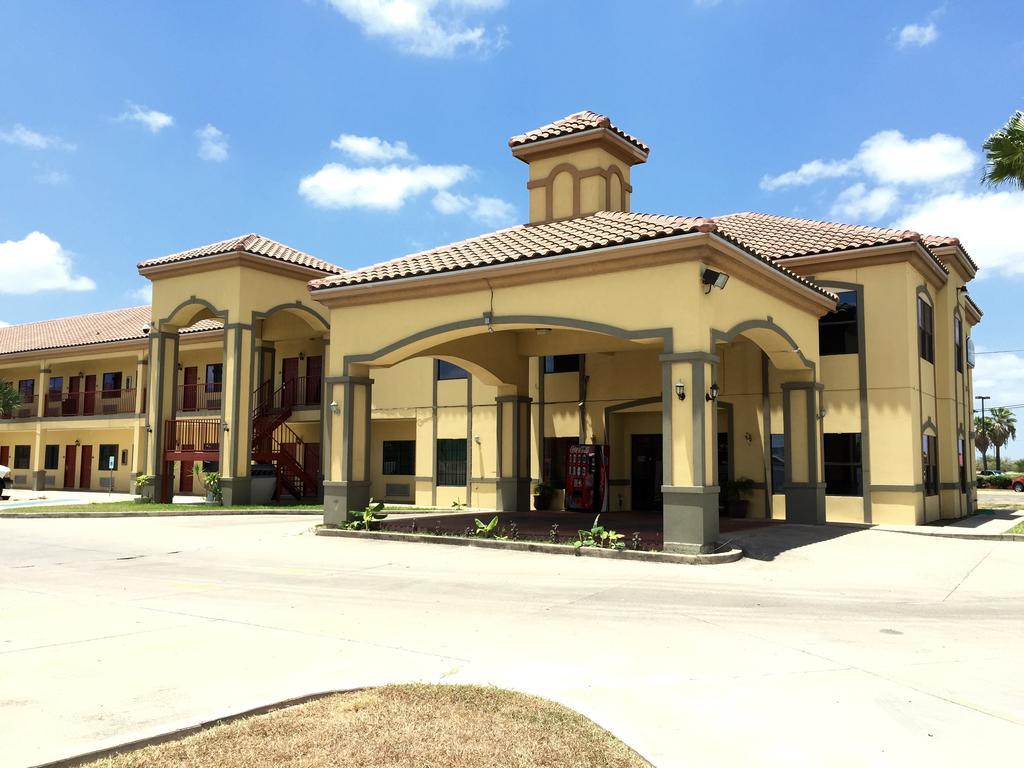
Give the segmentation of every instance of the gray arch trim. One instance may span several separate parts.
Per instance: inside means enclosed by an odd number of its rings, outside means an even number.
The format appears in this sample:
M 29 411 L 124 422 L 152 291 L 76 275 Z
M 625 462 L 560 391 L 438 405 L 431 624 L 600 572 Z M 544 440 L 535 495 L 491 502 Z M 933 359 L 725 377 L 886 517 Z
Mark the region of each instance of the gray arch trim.
M 665 353 L 672 352 L 672 328 L 663 328 L 630 330 L 606 324 L 563 317 L 532 315 L 493 316 L 491 326 L 521 324 L 533 324 L 587 331 L 629 340 L 652 338 L 662 338 Z M 370 353 L 344 356 L 344 364 L 371 362 L 385 355 L 422 340 L 453 331 L 482 327 L 486 327 L 485 318 L 481 316 L 432 327 L 403 338 Z
M 858 310 L 858 377 L 861 432 L 863 508 L 864 522 L 870 525 L 873 521 L 871 495 L 871 453 L 868 386 L 868 367 L 866 337 L 865 290 L 863 284 L 843 281 L 816 280 L 817 285 L 827 288 L 832 288 L 855 292 L 857 296 Z
M 929 417 L 928 419 L 923 422 L 921 428 L 922 434 L 926 433 L 930 429 L 935 432 L 937 437 L 938 430 L 937 426 L 933 420 Z
M 742 322 L 725 331 L 712 328 L 710 338 L 712 349 L 719 343 L 727 343 L 746 331 L 754 329 L 761 329 L 770 330 L 778 334 L 791 345 L 793 351 L 797 353 L 806 369 L 816 373 L 816 366 L 814 362 L 807 359 L 797 343 L 789 333 L 770 318 L 763 320 L 750 320 Z
M 228 317 L 228 311 L 218 309 L 212 304 L 204 299 L 200 299 L 193 295 L 190 298 L 178 304 L 171 312 L 168 316 L 158 321 L 158 325 L 162 325 L 181 310 L 190 305 L 198 305 L 206 307 L 215 315 L 222 318 L 226 324 Z
M 280 311 L 288 309 L 296 309 L 308 313 L 323 323 L 328 330 L 330 329 L 330 322 L 311 307 L 299 301 L 279 304 L 265 311 L 259 312 L 254 310 L 252 313 L 253 320 L 260 319 L 265 319 Z

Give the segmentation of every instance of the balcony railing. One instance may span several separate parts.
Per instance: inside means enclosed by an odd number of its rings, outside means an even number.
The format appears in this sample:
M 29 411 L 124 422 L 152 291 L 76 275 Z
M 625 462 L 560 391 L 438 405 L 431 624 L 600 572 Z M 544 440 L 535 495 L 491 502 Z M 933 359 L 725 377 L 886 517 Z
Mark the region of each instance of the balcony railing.
M 13 408 L 9 414 L 0 413 L 0 418 L 5 419 L 18 419 L 33 418 L 37 416 L 37 406 L 38 400 L 36 396 L 27 396 L 23 395 L 20 403 Z
M 177 399 L 176 406 L 178 411 L 219 411 L 222 405 L 223 387 L 222 383 L 198 383 L 192 384 L 179 385 L 177 389 Z
M 219 451 L 221 430 L 221 423 L 219 419 L 185 419 L 169 420 L 165 422 L 165 430 L 164 445 L 165 451 L 181 453 L 190 453 L 197 452 L 214 453 Z
M 120 390 L 105 390 L 70 392 L 47 392 L 43 417 L 50 418 L 77 416 L 114 415 L 135 413 L 136 403 L 136 389 L 122 389 Z
M 319 406 L 322 401 L 322 380 L 318 377 L 298 377 L 284 381 L 275 391 L 270 391 L 271 383 L 267 382 L 256 391 L 255 396 L 257 409 L 264 413 L 275 412 L 305 406 Z

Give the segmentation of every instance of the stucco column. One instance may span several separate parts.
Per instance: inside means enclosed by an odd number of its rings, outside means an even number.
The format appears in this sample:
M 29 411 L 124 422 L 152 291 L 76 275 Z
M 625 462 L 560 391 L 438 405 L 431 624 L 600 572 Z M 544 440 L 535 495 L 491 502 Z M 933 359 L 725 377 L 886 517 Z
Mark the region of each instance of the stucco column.
M 785 443 L 785 482 L 786 520 L 790 522 L 815 524 L 825 522 L 825 487 L 822 468 L 822 434 L 820 419 L 823 385 L 813 382 L 787 382 L 782 384 Z
M 225 354 L 223 380 L 223 405 L 221 417 L 220 470 L 223 501 L 225 506 L 249 503 L 251 498 L 252 416 L 253 406 L 253 392 L 256 386 L 254 375 L 256 371 L 256 340 L 253 326 L 241 323 L 230 323 L 225 326 Z
M 29 486 L 35 491 L 45 490 L 45 463 L 43 433 L 43 416 L 45 412 L 45 403 L 50 370 L 46 360 L 40 362 L 40 368 L 36 384 L 36 412 L 35 437 L 30 462 L 30 469 Z
M 527 512 L 530 507 L 530 453 L 530 430 L 531 398 L 517 385 L 500 385 L 496 399 L 497 415 L 496 424 L 497 466 L 496 509 L 500 512 Z
M 365 366 L 351 366 L 348 375 L 328 378 L 324 396 L 328 400 L 326 433 L 329 446 L 324 483 L 324 519 L 326 524 L 337 524 L 346 521 L 349 512 L 362 511 L 370 502 L 370 438 L 372 395 L 372 381 Z
M 149 342 L 149 356 L 147 417 L 149 436 L 147 451 L 146 471 L 154 477 L 153 496 L 157 501 L 170 502 L 173 496 L 173 477 L 169 477 L 164 459 L 164 443 L 168 422 L 173 422 L 175 415 L 175 405 L 179 338 L 177 326 L 151 330 Z
M 706 352 L 662 354 L 663 422 L 663 501 L 664 549 L 669 552 L 704 553 L 714 551 L 719 534 L 719 488 L 714 483 L 714 467 L 713 402 L 707 401 L 705 396 L 714 378 L 714 368 L 718 361 L 717 356 Z M 676 395 L 677 384 L 682 384 L 686 397 L 682 400 Z
M 45 360 L 41 362 L 36 384 L 36 416 L 40 419 L 44 417 L 46 410 L 46 403 L 48 392 L 49 377 L 51 370 Z

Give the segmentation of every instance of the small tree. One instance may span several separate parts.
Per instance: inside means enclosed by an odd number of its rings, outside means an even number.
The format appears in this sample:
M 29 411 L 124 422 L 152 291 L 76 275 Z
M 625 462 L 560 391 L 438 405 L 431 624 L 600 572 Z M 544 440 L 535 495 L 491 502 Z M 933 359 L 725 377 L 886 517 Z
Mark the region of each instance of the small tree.
M 1001 407 L 991 409 L 991 425 L 990 438 L 995 450 L 996 471 L 1001 471 L 1001 448 L 1016 437 L 1016 417 L 1009 409 Z
M 10 417 L 16 408 L 21 405 L 21 396 L 19 392 L 12 383 L 0 380 L 0 414 L 4 417 Z
M 974 422 L 975 440 L 975 446 L 982 456 L 982 468 L 987 470 L 987 452 L 992 445 L 991 436 L 991 419 L 987 417 L 975 416 Z
M 982 146 L 986 156 L 986 166 L 983 176 L 983 182 L 993 186 L 1006 183 L 1024 190 L 1024 113 L 1018 111 L 1010 119 L 1004 127 L 990 136 Z

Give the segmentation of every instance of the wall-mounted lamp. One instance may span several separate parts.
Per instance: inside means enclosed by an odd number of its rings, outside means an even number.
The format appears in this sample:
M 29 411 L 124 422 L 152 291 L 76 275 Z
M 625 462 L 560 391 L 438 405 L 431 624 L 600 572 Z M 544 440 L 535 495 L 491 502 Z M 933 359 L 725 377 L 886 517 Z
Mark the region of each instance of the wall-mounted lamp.
M 724 289 L 725 286 L 729 279 L 729 275 L 705 267 L 701 275 L 701 281 L 705 288 L 705 294 L 709 294 L 712 288 Z
M 675 392 L 677 397 L 680 401 L 684 401 L 686 398 L 685 386 L 681 379 L 675 385 Z
M 149 434 L 152 434 L 153 430 L 151 426 L 147 426 L 146 428 L 146 432 Z
M 713 383 L 709 389 L 708 393 L 705 396 L 707 402 L 711 402 L 716 401 L 720 391 L 719 387 L 717 383 Z
M 329 405 L 330 410 L 334 414 L 338 414 L 340 410 L 340 407 L 337 401 L 332 401 Z
M 748 446 L 752 444 L 752 435 L 749 431 L 744 434 L 744 439 L 746 443 Z
M 183 367 L 181 363 L 178 363 L 177 365 L 177 369 L 178 371 L 182 371 L 183 369 Z
M 79 377 L 84 377 L 84 372 L 80 371 L 78 374 Z
M 823 408 L 819 410 L 818 414 L 817 414 L 819 419 L 824 419 L 827 413 L 826 409 Z
M 483 320 L 485 325 L 490 333 L 494 333 L 493 322 L 493 313 L 489 311 L 483 312 Z
M 80 440 L 76 439 L 75 442 L 75 446 L 78 447 L 82 444 L 81 443 Z
M 229 432 L 229 426 L 227 422 L 223 422 L 222 428 L 225 433 Z
M 474 436 L 473 439 L 474 441 L 478 446 L 481 445 L 481 438 L 478 436 Z
M 305 353 L 301 351 L 300 351 L 298 355 L 298 357 L 300 361 L 305 359 Z

